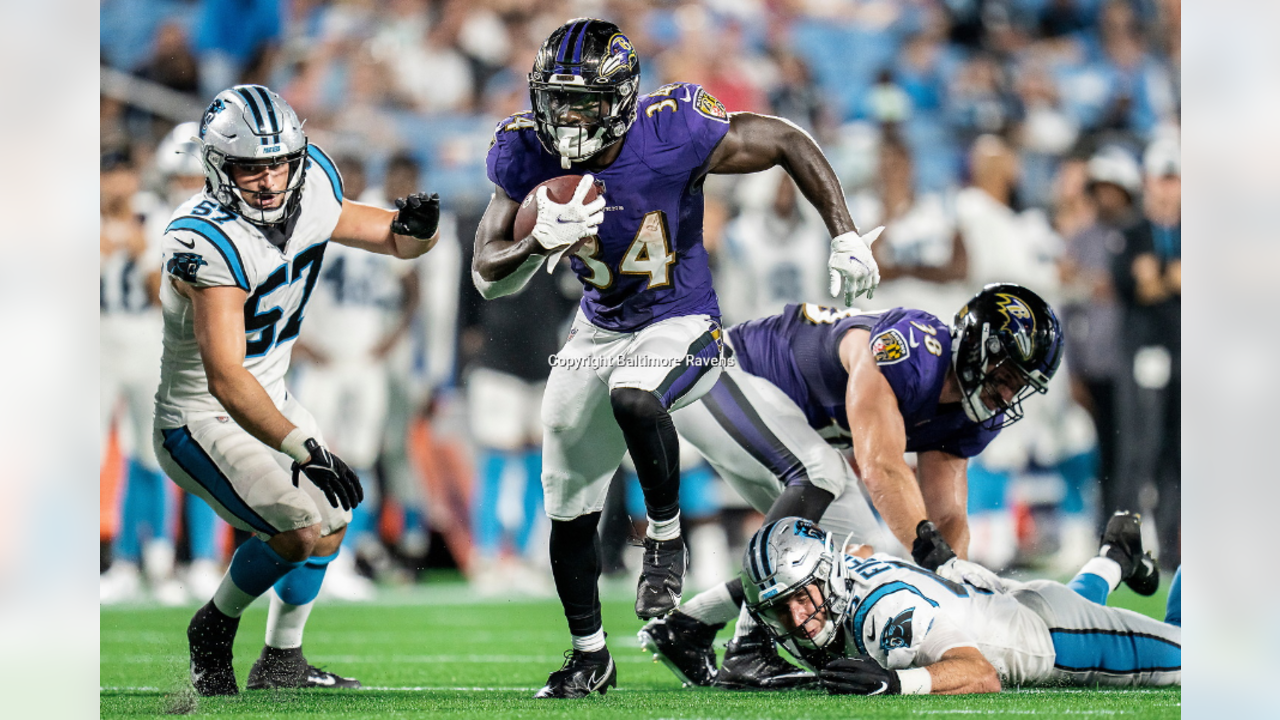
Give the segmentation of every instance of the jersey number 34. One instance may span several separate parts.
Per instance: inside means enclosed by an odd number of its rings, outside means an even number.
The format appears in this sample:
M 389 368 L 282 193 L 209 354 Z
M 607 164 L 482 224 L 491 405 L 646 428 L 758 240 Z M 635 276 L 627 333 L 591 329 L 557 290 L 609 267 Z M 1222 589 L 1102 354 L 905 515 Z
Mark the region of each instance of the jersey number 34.
M 619 267 L 620 274 L 648 276 L 649 280 L 645 289 L 665 287 L 671 284 L 670 268 L 676 261 L 676 255 L 672 251 L 666 213 L 658 210 L 647 213 L 643 218 L 640 227 L 624 255 Z M 601 289 L 606 289 L 613 284 L 614 279 L 609 267 L 600 257 L 600 243 L 589 243 L 576 253 L 591 273 L 584 280 Z

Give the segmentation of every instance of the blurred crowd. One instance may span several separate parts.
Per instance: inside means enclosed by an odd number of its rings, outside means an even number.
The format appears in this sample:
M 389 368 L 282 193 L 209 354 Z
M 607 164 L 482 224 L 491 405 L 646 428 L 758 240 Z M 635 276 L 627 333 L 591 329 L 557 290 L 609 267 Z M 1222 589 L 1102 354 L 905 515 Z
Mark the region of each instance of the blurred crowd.
M 550 592 L 541 504 L 538 408 L 541 388 L 580 291 L 571 273 L 543 274 L 519 297 L 483 302 L 466 280 L 475 229 L 491 190 L 482 165 L 493 129 L 501 118 L 529 107 L 526 76 L 540 41 L 565 20 L 583 15 L 609 18 L 629 34 L 642 61 L 643 93 L 675 80 L 701 83 L 729 109 L 783 115 L 812 133 L 837 170 L 859 229 L 887 226 L 874 247 L 884 282 L 863 308 L 919 307 L 948 320 L 981 285 L 1001 280 L 1025 284 L 1057 308 L 1068 335 L 1068 358 L 1049 395 L 1028 402 L 1028 418 L 1010 428 L 970 467 L 971 556 L 995 568 L 1067 569 L 1094 554 L 1101 522 L 1116 508 L 1143 511 L 1162 565 L 1174 568 L 1180 559 L 1180 3 L 1176 0 L 743 0 L 574 2 L 563 0 L 102 0 L 101 11 L 103 414 L 103 599 L 206 597 L 234 540 L 226 527 L 162 480 L 149 451 L 148 367 L 158 365 L 157 255 L 153 251 L 171 209 L 200 185 L 200 168 L 173 151 L 193 134 L 174 126 L 194 119 L 215 92 L 238 82 L 261 82 L 280 92 L 306 121 L 308 136 L 336 159 L 351 197 L 383 206 L 417 188 L 441 194 L 446 211 L 439 248 L 407 269 L 331 246 L 294 357 L 293 389 L 321 422 L 330 443 L 373 490 L 347 536 L 347 568 L 333 568 L 325 591 L 351 599 L 371 598 L 380 584 L 413 581 L 428 567 L 456 564 L 483 592 Z M 784 173 L 716 178 L 707 183 L 706 239 L 727 324 L 775 313 L 787 302 L 826 302 L 826 229 Z M 731 568 L 749 512 L 706 467 L 687 457 L 683 483 L 696 587 Z M 630 561 L 627 482 L 616 482 L 607 565 L 619 571 Z

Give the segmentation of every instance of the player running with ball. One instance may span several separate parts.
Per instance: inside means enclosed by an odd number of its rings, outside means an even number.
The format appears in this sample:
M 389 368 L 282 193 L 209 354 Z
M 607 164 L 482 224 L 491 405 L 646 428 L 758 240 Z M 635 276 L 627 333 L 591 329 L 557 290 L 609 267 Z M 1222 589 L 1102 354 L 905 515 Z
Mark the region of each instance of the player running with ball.
M 248 689 L 280 687 L 360 687 L 358 682 L 309 666 L 301 651 L 303 629 L 329 564 L 337 555 L 351 512 L 364 496 L 357 476 L 326 448 L 315 421 L 284 387 L 284 376 L 329 241 L 405 259 L 420 256 L 435 246 L 439 216 L 438 197 L 415 194 L 397 201 L 398 213 L 344 200 L 342 178 L 326 154 L 307 140 L 297 115 L 279 95 L 261 86 L 242 84 L 219 93 L 203 115 L 198 140 L 207 186 L 176 210 L 162 240 L 165 275 L 160 287 L 164 321 L 164 346 L 160 386 L 156 396 L 153 442 L 161 466 L 181 487 L 205 500 L 230 524 L 255 535 L 239 547 L 212 600 L 198 611 L 188 626 L 192 682 L 200 695 L 233 695 L 239 692 L 232 664 L 232 646 L 242 611 L 273 586 L 265 648 L 248 675 Z
M 554 579 L 572 635 L 572 654 L 536 697 L 577 698 L 616 684 L 616 670 L 605 644 L 597 586 L 599 573 L 597 526 L 610 480 L 627 450 L 635 461 L 649 520 L 635 610 L 640 618 L 658 617 L 676 607 L 681 595 L 687 553 L 679 529 L 678 437 L 669 413 L 700 398 L 718 379 L 723 352 L 719 310 L 702 241 L 702 183 L 708 173 L 750 173 L 781 165 L 821 215 L 833 239 L 830 261 L 833 294 L 843 292 L 846 302 L 879 283 L 876 263 L 850 217 L 838 179 L 813 139 L 787 120 L 748 113 L 732 113 L 697 84 L 673 83 L 640 97 L 640 62 L 628 38 L 611 22 L 578 18 L 558 28 L 541 46 L 529 77 L 533 109 L 500 122 L 486 162 L 495 190 L 477 234 L 472 279 L 486 299 L 518 292 L 547 257 L 572 252 L 571 263 L 584 288 L 583 301 L 559 360 L 596 359 L 592 364 L 560 362 L 553 368 L 543 400 L 545 506 L 552 523 L 550 550 Z M 584 174 L 577 193 L 565 205 L 552 201 L 544 188 L 537 193 L 537 221 L 529 237 L 513 237 L 513 224 L 522 200 L 540 183 L 567 174 Z M 603 184 L 603 197 L 584 203 L 591 182 Z M 599 239 L 574 248 L 583 237 Z

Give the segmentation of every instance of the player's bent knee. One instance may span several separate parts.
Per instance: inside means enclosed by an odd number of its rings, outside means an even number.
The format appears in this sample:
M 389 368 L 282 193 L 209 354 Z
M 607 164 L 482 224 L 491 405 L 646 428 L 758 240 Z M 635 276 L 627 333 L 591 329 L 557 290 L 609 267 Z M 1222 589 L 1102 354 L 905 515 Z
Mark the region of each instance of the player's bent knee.
M 610 391 L 610 401 L 616 418 L 621 422 L 627 420 L 652 422 L 669 413 L 659 399 L 651 392 L 636 388 L 616 388 Z
M 316 557 L 327 557 L 336 553 L 339 549 L 346 532 L 348 526 L 343 526 L 342 528 L 326 536 L 319 538 L 312 549 L 311 556 Z
M 316 524 L 279 533 L 270 538 L 267 544 L 288 562 L 304 562 L 311 556 L 320 538 L 320 525 Z

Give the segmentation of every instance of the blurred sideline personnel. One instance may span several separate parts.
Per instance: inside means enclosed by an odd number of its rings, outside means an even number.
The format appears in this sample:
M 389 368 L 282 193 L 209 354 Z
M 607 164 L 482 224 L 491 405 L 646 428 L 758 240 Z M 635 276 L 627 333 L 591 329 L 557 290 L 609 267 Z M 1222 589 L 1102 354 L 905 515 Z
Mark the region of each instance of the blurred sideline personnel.
M 138 206 L 139 173 L 125 152 L 107 152 L 101 157 L 100 236 L 100 264 L 101 436 L 104 452 L 113 426 L 125 431 L 118 434 L 126 461 L 126 474 L 117 530 L 112 545 L 112 566 L 100 579 L 100 603 L 112 603 L 138 599 L 143 591 L 140 567 L 144 568 L 148 591 L 162 604 L 181 604 L 185 599 L 182 589 L 173 579 L 174 549 L 170 495 L 148 437 L 150 399 L 159 383 L 160 332 L 161 320 L 156 289 L 160 267 L 144 228 L 144 209 Z
M 999 582 L 987 569 L 967 561 L 968 537 L 965 499 L 969 458 L 976 456 L 1006 427 L 1022 417 L 1022 400 L 1033 393 L 1045 393 L 1062 355 L 1061 329 L 1051 308 L 1036 294 L 1018 285 L 997 284 L 986 287 L 959 310 L 951 327 L 924 311 L 901 308 L 867 313 L 805 305 L 789 305 L 782 314 L 734 326 L 728 335 L 737 363 L 699 403 L 675 415 L 677 427 L 746 499 L 767 514 L 765 522 L 794 515 L 826 523 L 837 533 L 876 543 L 880 530 L 844 458 L 831 445 L 852 446 L 861 478 L 875 507 L 899 543 L 909 549 L 919 564 L 955 582 L 969 581 L 988 586 Z M 643 628 L 640 641 L 689 683 L 738 689 L 783 687 L 809 679 L 777 656 L 772 643 L 744 612 L 717 673 L 712 648 L 715 633 L 740 612 L 742 588 L 735 582 L 696 597 L 671 615 Z M 917 477 L 903 458 L 907 452 L 917 453 Z
M 1048 579 L 1022 583 L 1006 579 L 995 591 L 954 582 L 863 545 L 837 550 L 835 537 L 804 518 L 788 518 L 766 525 L 751 538 L 744 554 L 742 576 L 748 608 L 791 653 L 815 670 L 822 687 L 832 694 L 882 695 L 901 694 L 959 694 L 999 692 L 1003 685 L 1168 686 L 1181 684 L 1180 572 L 1174 578 L 1164 623 L 1129 610 L 1105 607 L 1106 598 L 1142 554 L 1138 517 L 1120 512 L 1109 523 L 1099 555 L 1087 563 L 1068 586 Z
M 1180 564 L 1181 372 L 1181 285 L 1180 152 L 1176 137 L 1163 137 L 1153 142 L 1144 154 L 1145 176 L 1142 219 L 1125 231 L 1124 249 L 1116 260 L 1115 285 L 1123 306 L 1125 331 L 1121 341 L 1126 370 L 1119 385 L 1120 395 L 1117 404 L 1119 430 L 1123 438 L 1118 457 L 1116 501 L 1119 507 L 1137 507 L 1144 481 L 1154 480 L 1157 494 L 1154 516 L 1158 533 L 1161 565 L 1172 568 Z
M 716 382 L 723 356 L 719 309 L 702 240 L 702 183 L 708 173 L 747 173 L 782 165 L 821 214 L 833 239 L 829 261 L 833 294 L 843 290 L 847 303 L 879 282 L 875 262 L 848 213 L 839 181 L 818 146 L 804 131 L 786 120 L 747 113 L 731 114 L 699 85 L 673 82 L 640 99 L 640 62 L 629 39 L 611 22 L 581 18 L 562 25 L 541 45 L 529 77 L 533 109 L 500 122 L 486 162 L 496 189 L 476 234 L 473 281 L 486 300 L 515 292 L 552 255 L 551 267 L 566 252 L 585 289 L 580 311 L 549 378 L 543 405 L 545 506 L 552 523 L 550 546 L 553 574 L 572 637 L 573 651 L 561 670 L 552 673 L 538 698 L 577 698 L 616 685 L 616 669 L 606 647 L 597 589 L 600 572 L 597 529 L 608 486 L 626 450 L 635 461 L 649 519 L 636 604 L 639 618 L 659 617 L 679 604 L 687 553 L 680 533 L 678 437 L 669 412 L 697 399 Z M 512 238 L 513 223 L 521 202 L 541 181 L 575 173 L 592 173 L 605 188 L 601 198 L 583 202 L 594 178 L 586 174 L 569 203 L 559 205 L 539 190 L 536 225 L 529 237 Z
M 353 507 L 363 499 L 359 478 L 325 447 L 315 420 L 284 388 L 283 380 L 309 297 L 318 279 L 327 240 L 403 258 L 422 256 L 434 243 L 439 212 L 437 196 L 414 195 L 398 201 L 399 213 L 344 200 L 340 175 L 327 156 L 307 140 L 297 115 L 277 94 L 261 86 L 245 85 L 223 90 L 209 105 L 200 124 L 199 145 L 208 184 L 175 212 L 162 244 L 165 277 L 160 287 L 165 325 L 161 386 L 156 395 L 154 445 L 162 467 L 183 488 L 205 499 L 227 522 L 255 535 L 239 547 L 214 597 L 196 613 L 188 627 L 192 681 L 199 695 L 237 694 L 231 649 L 242 612 L 256 598 L 275 586 L 267 621 L 266 646 L 250 671 L 247 687 L 358 687 L 360 683 L 309 666 L 301 651 L 302 632 L 329 563 L 335 558 Z
M 548 274 L 536 274 L 520 292 L 485 303 L 478 309 L 482 341 L 466 380 L 468 421 L 476 449 L 476 479 L 472 499 L 472 523 L 474 542 L 470 581 L 482 596 L 515 592 L 551 593 L 544 561 L 536 563 L 530 553 L 534 530 L 543 523 L 541 402 L 550 368 L 546 359 L 555 352 L 575 308 L 576 284 L 571 288 Z M 506 523 L 500 508 L 509 502 L 520 509 Z M 503 558 L 504 545 L 512 554 Z
M 352 517 L 343 540 L 343 551 L 329 569 L 325 593 L 337 598 L 356 601 L 373 599 L 376 591 L 374 583 L 356 571 L 356 554 L 373 565 L 386 561 L 376 526 L 381 505 L 374 468 L 386 431 L 389 400 L 387 357 L 408 333 L 418 302 L 418 286 L 413 264 L 339 244 L 326 250 L 326 261 L 308 306 L 309 323 L 295 346 L 295 354 L 307 359 L 297 374 L 296 395 L 308 405 L 322 432 L 331 439 L 332 446 L 360 479 L 366 500 L 352 510 Z M 344 193 L 360 198 L 365 188 L 363 166 L 354 158 L 345 162 Z

